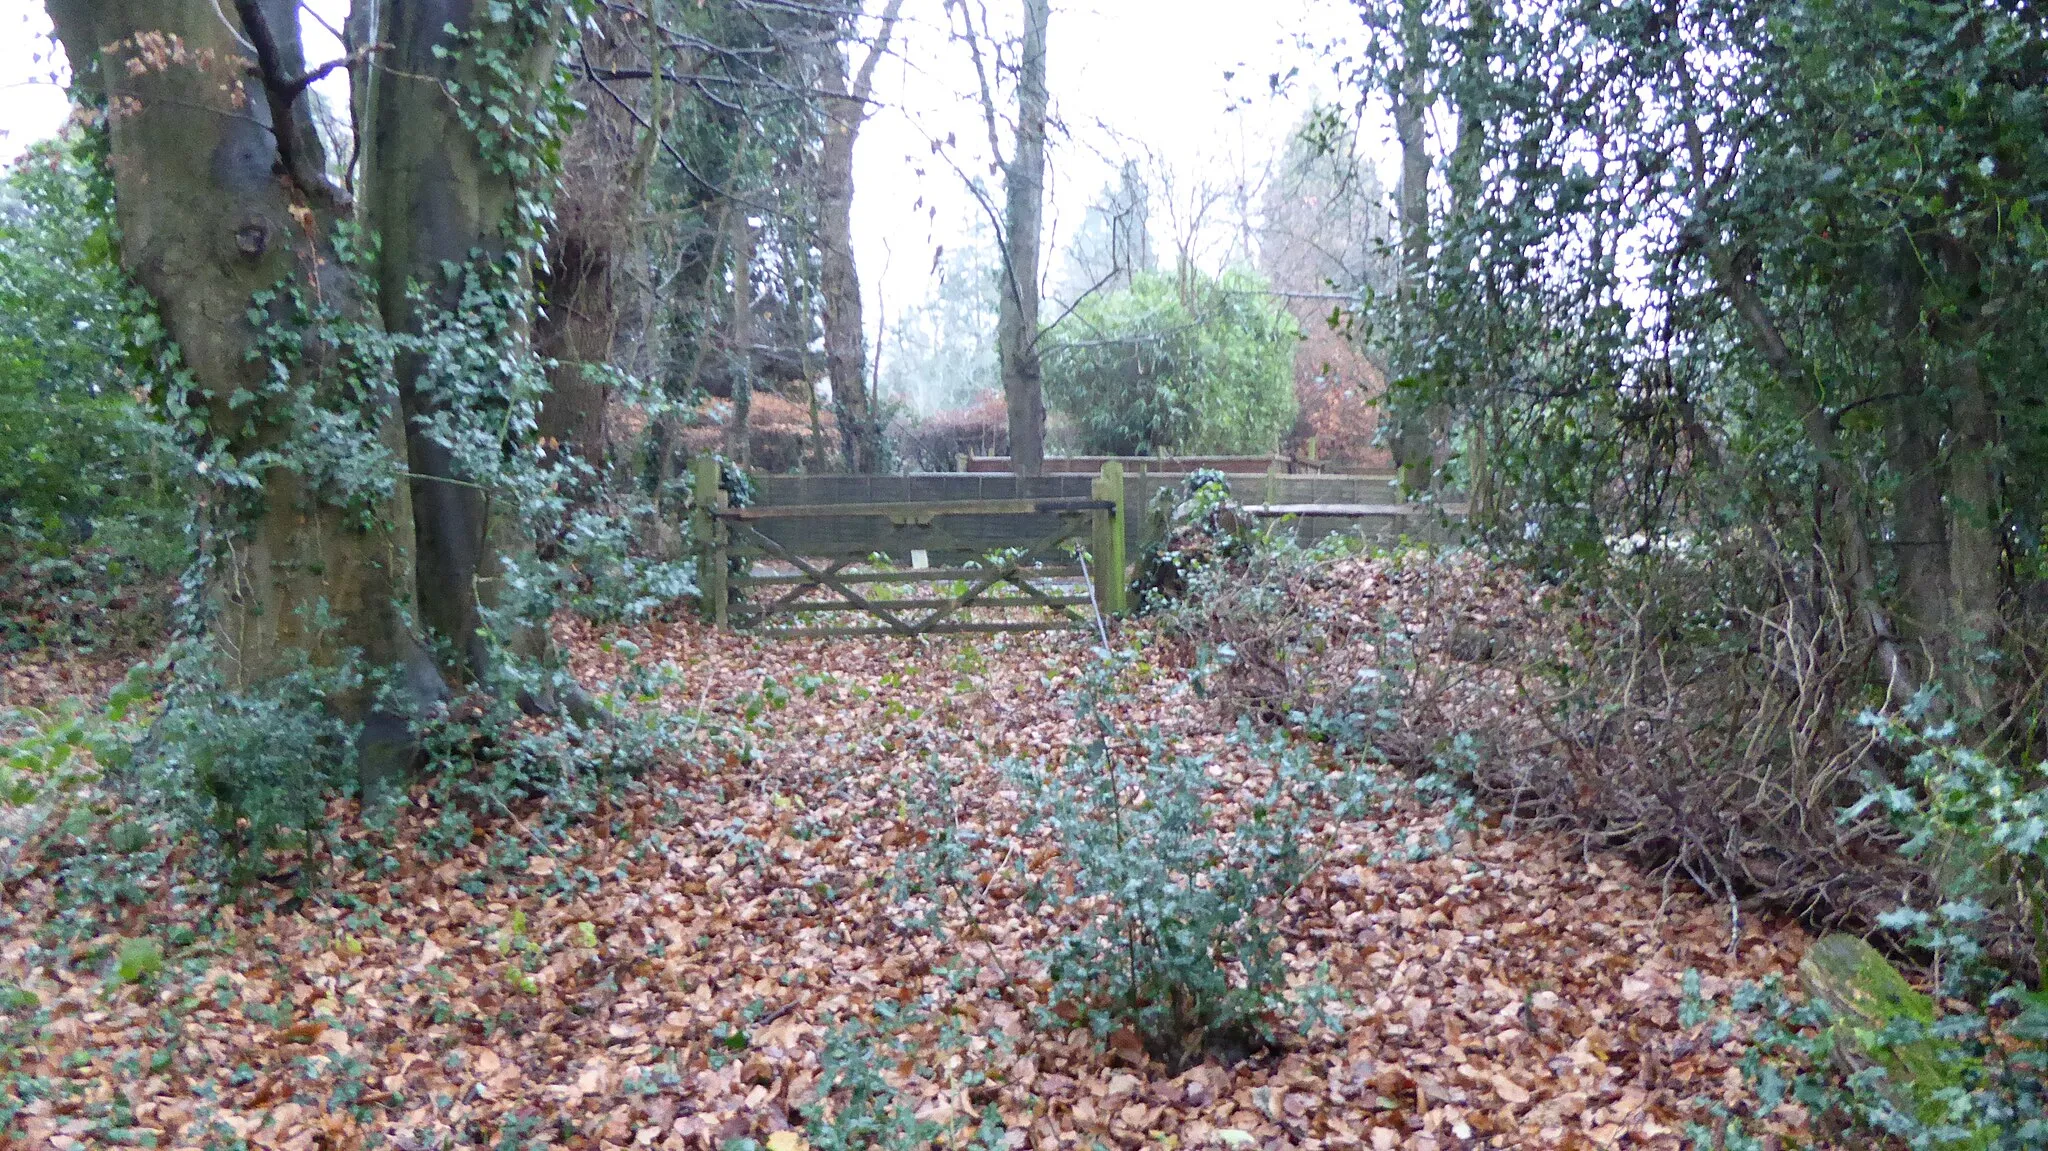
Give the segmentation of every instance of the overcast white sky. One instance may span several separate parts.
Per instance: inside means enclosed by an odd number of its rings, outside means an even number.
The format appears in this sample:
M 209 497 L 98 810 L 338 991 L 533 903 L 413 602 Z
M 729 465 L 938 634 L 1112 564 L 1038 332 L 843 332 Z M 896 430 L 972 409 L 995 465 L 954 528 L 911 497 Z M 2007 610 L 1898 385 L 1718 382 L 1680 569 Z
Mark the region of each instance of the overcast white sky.
M 1052 147 L 1050 275 L 1058 272 L 1057 251 L 1089 202 L 1129 152 L 1147 149 L 1189 177 L 1228 182 L 1240 170 L 1265 163 L 1315 95 L 1340 95 L 1322 62 L 1301 49 L 1299 39 L 1326 43 L 1357 27 L 1351 0 L 1069 0 L 1056 6 L 1051 28 L 1049 65 L 1058 133 Z M 987 147 L 965 52 L 946 37 L 942 0 L 907 0 L 898 51 L 879 72 L 877 97 L 886 106 L 867 127 L 858 156 L 857 241 L 870 297 L 891 313 L 928 293 L 935 245 L 956 245 L 970 234 L 981 212 L 953 169 L 933 156 L 930 141 L 954 136 L 963 163 L 986 167 Z M 40 0 L 0 0 L 0 161 L 59 128 L 67 112 Z M 1298 66 L 1302 75 L 1280 99 L 1270 95 L 1268 77 Z M 310 6 L 338 23 L 348 0 L 310 0 Z M 1390 150 L 1384 140 L 1371 140 L 1384 170 Z M 1013 0 L 988 0 L 998 14 L 1016 7 Z M 309 36 L 308 57 L 324 52 Z

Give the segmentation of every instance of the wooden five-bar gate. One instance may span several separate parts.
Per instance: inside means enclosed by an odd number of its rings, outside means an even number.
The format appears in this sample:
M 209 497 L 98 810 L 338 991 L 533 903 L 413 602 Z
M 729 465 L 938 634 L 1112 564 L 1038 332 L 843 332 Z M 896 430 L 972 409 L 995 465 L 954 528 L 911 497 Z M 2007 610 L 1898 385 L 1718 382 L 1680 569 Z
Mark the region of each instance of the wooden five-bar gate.
M 744 509 L 729 506 L 714 460 L 702 459 L 693 473 L 698 508 L 694 525 L 704 602 L 718 623 L 782 637 L 899 636 L 1093 629 L 1097 615 L 1122 615 L 1128 595 L 1126 490 L 1121 466 L 1111 462 L 1095 477 L 816 476 L 756 478 L 756 500 Z

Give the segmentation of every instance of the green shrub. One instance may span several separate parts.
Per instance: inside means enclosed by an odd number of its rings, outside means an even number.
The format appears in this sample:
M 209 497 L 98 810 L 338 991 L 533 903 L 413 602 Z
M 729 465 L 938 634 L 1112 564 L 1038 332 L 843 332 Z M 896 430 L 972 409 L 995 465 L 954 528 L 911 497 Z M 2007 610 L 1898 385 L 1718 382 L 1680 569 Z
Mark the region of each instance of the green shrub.
M 1909 754 L 1903 786 L 1878 779 L 1867 796 L 1843 816 L 1846 822 L 1873 808 L 1884 810 L 1907 837 L 1901 852 L 1923 860 L 1944 889 L 1948 908 L 1968 908 L 1967 923 L 2009 925 L 2009 937 L 2031 945 L 2034 980 L 2048 980 L 2048 762 L 2024 767 L 1989 751 L 1959 743 L 1956 725 L 1946 722 L 1921 731 L 1912 722 L 1928 707 L 1925 698 L 1906 716 L 1865 717 L 1893 749 Z M 1984 932 L 1973 931 L 1955 935 L 1940 932 L 1932 941 L 1944 951 L 1977 959 Z M 1907 910 L 1895 916 L 1895 925 L 1926 932 L 1934 921 L 1923 912 Z
M 1104 710 L 1122 663 L 1110 660 L 1092 671 L 1079 700 L 1079 720 L 1087 734 L 1061 762 L 1020 762 L 1010 768 L 1028 810 L 1023 830 L 1049 829 L 1061 845 L 1071 889 L 1046 894 L 1081 922 L 1047 957 L 1058 1011 L 1088 1023 L 1099 1035 L 1125 1025 L 1135 1030 L 1152 1054 L 1178 1072 L 1211 1052 L 1245 1052 L 1266 1042 L 1288 1002 L 1283 942 L 1273 927 L 1279 906 L 1320 864 L 1314 829 L 1358 814 L 1371 793 L 1367 776 L 1317 766 L 1308 747 L 1241 727 L 1235 739 L 1267 763 L 1269 774 L 1258 794 L 1225 815 L 1205 759 L 1170 753 L 1158 732 L 1127 740 Z
M 1074 310 L 1070 337 L 1046 350 L 1043 383 L 1048 403 L 1074 422 L 1083 452 L 1119 455 L 1162 454 L 1260 454 L 1274 451 L 1295 420 L 1294 359 L 1300 335 L 1293 318 L 1270 299 L 1265 282 L 1251 272 L 1232 271 L 1215 280 L 1192 273 L 1184 283 L 1154 273 L 1139 273 L 1128 289 L 1087 299 Z
M 362 673 L 353 667 L 334 669 L 305 668 L 249 688 L 236 688 L 212 661 L 199 657 L 186 660 L 167 696 L 165 711 L 139 759 L 146 791 L 140 799 L 162 806 L 178 827 L 195 834 L 232 883 L 246 883 L 262 872 L 276 851 L 310 851 L 322 841 L 328 800 L 356 786 L 354 747 L 358 726 L 336 718 L 325 705 L 331 697 L 367 690 Z
M 1253 521 L 1244 515 L 1223 472 L 1202 468 L 1189 475 L 1179 488 L 1159 490 L 1146 513 L 1149 519 L 1148 542 L 1140 557 L 1135 585 L 1143 611 L 1161 611 L 1187 595 L 1194 578 L 1253 545 Z
M 182 469 L 167 428 L 150 412 L 148 393 L 166 378 L 168 363 L 153 314 L 119 268 L 119 241 L 101 131 L 76 131 L 57 141 L 35 147 L 0 180 L 0 442 L 9 446 L 0 455 L 0 550 L 64 557 L 94 537 L 105 537 L 130 558 L 170 566 L 182 560 Z

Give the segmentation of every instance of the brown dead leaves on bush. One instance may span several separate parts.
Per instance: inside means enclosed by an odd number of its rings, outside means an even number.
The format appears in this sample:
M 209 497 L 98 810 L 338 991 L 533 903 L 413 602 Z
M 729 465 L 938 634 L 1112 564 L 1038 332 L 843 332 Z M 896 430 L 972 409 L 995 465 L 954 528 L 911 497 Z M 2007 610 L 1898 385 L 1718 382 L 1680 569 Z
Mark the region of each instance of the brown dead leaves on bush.
M 1437 837 L 1444 816 L 1408 805 L 1378 820 L 1330 829 L 1329 864 L 1275 912 L 1297 983 L 1336 988 L 1335 1027 L 1287 1036 L 1282 1049 L 1168 1078 L 1128 1034 L 1097 1038 L 1046 1024 L 1045 977 L 1031 956 L 1060 933 L 999 876 L 933 909 L 944 930 L 916 929 L 891 880 L 937 829 L 920 795 L 934 765 L 958 779 L 955 830 L 1008 830 L 1016 812 L 999 764 L 1008 755 L 1061 755 L 1072 733 L 1061 695 L 1092 656 L 1080 637 L 967 642 L 764 643 L 691 625 L 652 625 L 628 633 L 644 656 L 682 667 L 689 694 L 665 705 L 709 714 L 696 754 L 613 794 L 562 838 L 544 844 L 509 820 L 445 861 L 403 845 L 388 876 L 343 876 L 303 906 L 276 888 L 214 913 L 171 873 L 140 877 L 147 898 L 102 938 L 52 950 L 37 941 L 67 876 L 45 861 L 10 878 L 0 936 L 0 982 L 33 994 L 42 1006 L 6 1015 L 22 1109 L 7 1137 L 24 1146 L 199 1145 L 226 1137 L 264 1148 L 511 1146 L 717 1148 L 740 1136 L 798 1151 L 832 1027 L 897 1011 L 895 1043 L 876 1046 L 880 1069 L 922 1116 L 965 1133 L 992 1106 L 1014 1147 L 1288 1148 L 1677 1147 L 1701 1099 L 1743 1107 L 1735 1050 L 1678 1023 L 1685 970 L 1721 1003 L 1735 981 L 1790 973 L 1802 940 L 1795 927 L 1747 920 L 1731 946 L 1728 910 L 1556 837 L 1477 829 L 1451 853 L 1405 863 L 1407 845 Z M 1225 739 L 1231 720 L 1190 693 L 1184 674 L 1159 658 L 1141 665 L 1120 708 L 1129 727 L 1157 726 L 1176 751 L 1214 755 L 1223 807 L 1259 769 Z M 191 925 L 191 941 L 167 948 L 161 974 L 124 984 L 111 970 L 120 939 Z M 1400 572 L 1363 563 L 1340 574 L 1361 598 L 1358 639 L 1373 630 L 1371 596 L 1399 596 Z M 579 624 L 563 632 L 585 675 L 602 676 L 619 661 Z M 390 837 L 417 846 L 431 814 L 414 803 Z

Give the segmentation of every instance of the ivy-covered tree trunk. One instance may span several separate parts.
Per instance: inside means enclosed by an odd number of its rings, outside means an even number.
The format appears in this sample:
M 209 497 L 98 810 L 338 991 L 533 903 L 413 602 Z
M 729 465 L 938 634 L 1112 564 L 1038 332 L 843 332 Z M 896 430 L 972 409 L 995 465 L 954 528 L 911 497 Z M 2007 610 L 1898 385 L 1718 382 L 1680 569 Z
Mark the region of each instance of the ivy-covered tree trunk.
M 1403 66 L 1395 82 L 1394 119 L 1402 160 L 1398 200 L 1402 254 L 1399 283 L 1400 296 L 1412 309 L 1427 289 L 1430 256 L 1429 191 L 1431 164 L 1427 149 L 1428 73 L 1431 43 L 1423 22 L 1420 0 L 1406 0 L 1401 23 Z M 1398 406 L 1393 455 L 1404 487 L 1411 492 L 1423 492 L 1434 486 L 1434 441 L 1429 413 L 1411 402 Z
M 481 5 L 470 0 L 378 0 L 375 39 L 389 48 L 378 55 L 364 127 L 363 179 L 366 227 L 380 241 L 379 302 L 386 328 L 421 343 L 396 362 L 412 467 L 420 614 L 428 629 L 452 647 L 454 677 L 474 680 L 490 666 L 485 614 L 505 596 L 503 550 L 518 512 L 486 480 L 490 454 L 515 450 L 523 436 L 521 382 L 515 375 L 516 345 L 528 339 L 525 289 L 537 251 L 540 208 L 528 199 L 553 141 L 546 95 L 564 13 L 550 0 Z
M 1024 33 L 1019 62 L 1017 139 L 1013 157 L 1005 168 L 1006 210 L 1004 281 L 998 317 L 998 344 L 1010 433 L 1013 468 L 1020 475 L 1037 475 L 1043 471 L 1045 418 L 1039 338 L 1040 296 L 1039 287 L 1049 94 L 1047 88 L 1047 41 L 1050 10 L 1049 0 L 1024 0 Z
M 190 418 L 201 436 L 205 467 L 217 483 L 206 512 L 213 536 L 212 629 L 233 684 L 252 687 L 305 666 L 333 666 L 355 656 L 372 669 L 397 669 L 401 692 L 414 706 L 446 693 L 425 648 L 408 624 L 414 589 L 408 558 L 414 528 L 398 403 L 378 353 L 376 316 L 341 245 L 350 205 L 325 177 L 326 158 L 303 100 L 305 67 L 293 0 L 52 0 L 47 7 L 83 85 L 97 86 L 106 99 L 125 267 L 154 298 L 193 384 Z M 380 709 L 367 689 L 330 702 L 340 716 L 366 724 L 360 750 L 364 771 L 375 776 L 404 766 L 414 753 L 403 704 Z

